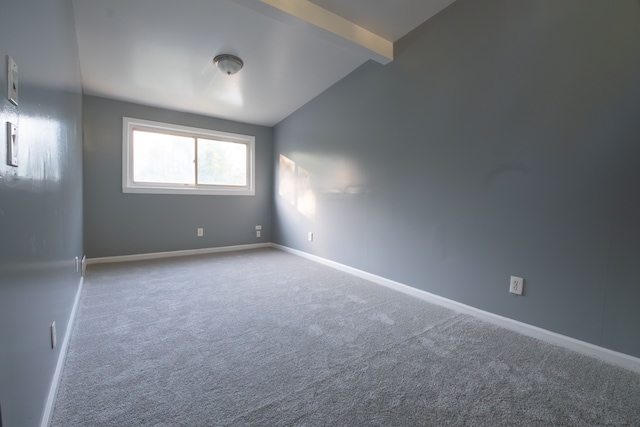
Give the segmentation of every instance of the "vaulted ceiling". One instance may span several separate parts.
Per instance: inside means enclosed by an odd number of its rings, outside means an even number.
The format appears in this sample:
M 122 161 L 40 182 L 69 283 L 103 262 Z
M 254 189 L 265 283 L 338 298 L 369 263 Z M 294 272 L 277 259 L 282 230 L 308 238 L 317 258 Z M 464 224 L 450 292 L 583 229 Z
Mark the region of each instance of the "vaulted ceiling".
M 367 61 L 372 60 L 385 64 L 393 60 L 393 43 L 450 4 L 455 0 L 108 0 L 73 0 L 75 14 L 82 80 L 84 93 L 149 105 L 268 126 L 274 125 Z M 228 77 L 213 65 L 213 56 L 228 52 L 242 58 L 245 66 L 239 73 Z

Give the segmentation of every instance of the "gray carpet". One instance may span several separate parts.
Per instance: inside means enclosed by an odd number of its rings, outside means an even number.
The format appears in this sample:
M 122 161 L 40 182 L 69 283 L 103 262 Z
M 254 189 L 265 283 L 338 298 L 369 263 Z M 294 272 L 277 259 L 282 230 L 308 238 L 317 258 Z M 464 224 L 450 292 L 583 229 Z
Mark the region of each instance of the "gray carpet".
M 422 301 L 304 259 L 277 250 L 269 249 L 203 256 L 89 266 L 53 417 L 53 426 L 335 426 L 541 426 L 640 425 L 640 375 L 486 323 Z

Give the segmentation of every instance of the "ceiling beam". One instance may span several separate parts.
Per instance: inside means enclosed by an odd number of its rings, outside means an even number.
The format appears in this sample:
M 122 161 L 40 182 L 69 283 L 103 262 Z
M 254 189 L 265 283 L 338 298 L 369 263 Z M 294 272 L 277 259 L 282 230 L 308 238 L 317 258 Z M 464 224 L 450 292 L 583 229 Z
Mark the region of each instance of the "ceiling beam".
M 367 49 L 373 53 L 377 62 L 387 63 L 393 60 L 393 43 L 372 32 L 365 29 L 344 18 L 329 11 L 307 0 L 260 0 L 267 4 L 321 29 L 329 33 L 340 37 Z
M 318 36 L 332 42 L 365 55 L 369 58 L 385 65 L 393 60 L 393 43 L 374 33 L 342 17 L 307 0 L 233 0 L 239 3 L 289 24 L 306 27 Z

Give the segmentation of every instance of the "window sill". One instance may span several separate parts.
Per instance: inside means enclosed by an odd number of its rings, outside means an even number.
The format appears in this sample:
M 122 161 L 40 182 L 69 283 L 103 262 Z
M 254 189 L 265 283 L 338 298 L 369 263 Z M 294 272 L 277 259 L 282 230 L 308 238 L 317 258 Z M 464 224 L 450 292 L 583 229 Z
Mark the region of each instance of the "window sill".
M 222 195 L 245 196 L 255 196 L 255 190 L 223 189 L 210 189 L 194 187 L 189 188 L 179 187 L 164 187 L 160 188 L 156 187 L 134 186 L 136 187 L 122 187 L 122 193 L 147 194 L 168 194 L 191 195 Z

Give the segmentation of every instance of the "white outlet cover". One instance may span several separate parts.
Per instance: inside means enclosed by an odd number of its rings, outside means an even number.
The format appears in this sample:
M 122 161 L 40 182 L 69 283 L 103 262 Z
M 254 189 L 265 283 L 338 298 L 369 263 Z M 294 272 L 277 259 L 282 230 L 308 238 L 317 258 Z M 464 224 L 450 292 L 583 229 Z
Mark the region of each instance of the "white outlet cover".
M 197 237 L 202 237 L 204 233 L 203 232 L 203 228 L 198 228 L 197 231 Z
M 7 74 L 7 97 L 9 101 L 18 107 L 18 95 L 19 91 L 18 84 L 18 69 L 17 65 L 13 59 L 9 56 L 7 56 L 8 73 Z
M 509 292 L 512 293 L 519 295 L 522 295 L 523 289 L 523 282 L 524 282 L 523 278 L 515 276 L 511 276 L 510 281 Z
M 313 232 L 309 232 L 308 235 L 308 241 L 313 241 Z
M 261 230 L 262 230 L 262 226 L 260 225 L 256 225 L 255 228 L 256 231 Z

